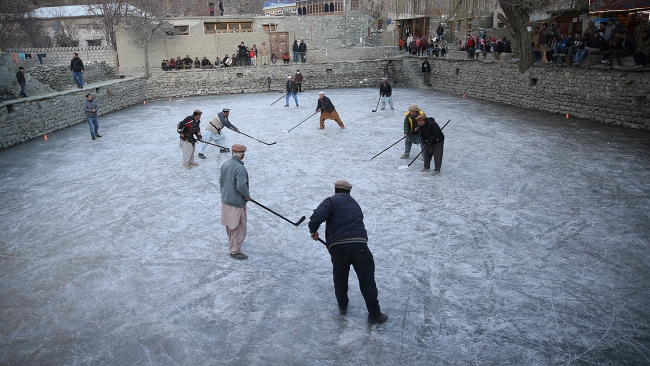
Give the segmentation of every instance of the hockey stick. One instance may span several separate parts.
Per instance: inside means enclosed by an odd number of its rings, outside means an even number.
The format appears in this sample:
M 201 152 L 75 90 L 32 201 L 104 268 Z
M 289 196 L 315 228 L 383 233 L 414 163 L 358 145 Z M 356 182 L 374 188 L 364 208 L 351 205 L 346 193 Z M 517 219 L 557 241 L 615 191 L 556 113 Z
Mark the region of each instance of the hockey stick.
M 295 226 L 299 226 L 306 218 L 307 217 L 303 216 L 297 221 L 299 222 L 293 222 L 281 215 L 263 205 L 256 201 L 252 199 L 250 199 L 250 201 L 269 211 L 274 214 L 287 221 Z
M 369 161 L 373 159 L 389 149 L 398 143 L 406 138 L 408 136 L 404 136 L 396 142 L 394 143 L 371 158 L 365 161 Z
M 287 132 L 287 133 L 294 129 L 306 121 L 317 113 L 318 112 L 314 112 L 314 113 L 305 119 L 295 126 L 293 127 L 289 130 L 288 131 L 282 130 L 283 132 Z
M 228 149 L 229 151 L 229 148 L 224 147 L 210 142 L 204 141 L 202 142 L 205 143 L 218 147 L 222 149 Z
M 270 143 L 265 142 L 255 138 L 240 131 L 238 131 L 232 130 L 241 134 L 257 141 L 264 144 L 268 145 L 272 145 L 276 144 L 276 142 Z
M 281 97 L 272 103 L 270 104 L 272 105 L 276 103 L 278 101 L 285 97 L 288 93 L 285 94 Z
M 415 161 L 423 152 L 426 148 L 425 146 L 425 148 L 421 150 L 411 162 L 406 166 L 399 166 L 398 169 L 406 169 L 410 167 Z M 442 131 L 451 120 L 447 120 L 449 121 L 440 129 Z
M 372 111 L 372 112 L 376 112 L 378 108 L 381 98 L 381 95 L 380 95 L 378 100 L 376 108 L 373 110 Z

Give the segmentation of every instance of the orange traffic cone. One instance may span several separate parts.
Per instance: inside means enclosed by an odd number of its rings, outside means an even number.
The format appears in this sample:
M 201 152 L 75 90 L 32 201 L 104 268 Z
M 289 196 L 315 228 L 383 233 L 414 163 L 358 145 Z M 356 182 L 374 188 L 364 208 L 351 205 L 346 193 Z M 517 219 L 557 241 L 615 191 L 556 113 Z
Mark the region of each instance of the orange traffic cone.
M 569 119 L 569 115 L 568 112 L 566 115 L 566 119 Z
M 48 139 L 48 138 L 46 134 L 44 135 L 44 139 L 47 143 Z
M 146 105 L 146 101 L 142 101 L 144 102 L 142 103 Z

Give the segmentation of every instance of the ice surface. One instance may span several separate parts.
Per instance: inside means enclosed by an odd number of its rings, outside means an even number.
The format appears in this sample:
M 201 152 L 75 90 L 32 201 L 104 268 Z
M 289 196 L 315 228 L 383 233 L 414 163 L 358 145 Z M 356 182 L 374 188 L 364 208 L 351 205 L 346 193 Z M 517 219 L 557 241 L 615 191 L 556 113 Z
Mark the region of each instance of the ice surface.
M 354 364 L 409 365 L 456 364 L 641 364 L 650 362 L 650 224 L 650 134 L 438 92 L 395 87 L 395 110 L 374 112 L 379 89 L 326 90 L 347 128 L 342 130 L 331 120 L 319 131 L 317 115 L 289 133 L 284 133 L 315 111 L 318 89 L 299 94 L 300 107 L 284 108 L 277 93 L 209 96 L 149 102 L 99 117 L 101 138 L 93 142 L 84 123 L 0 152 L 0 364 L 259 365 L 331 365 Z M 226 230 L 220 225 L 219 166 L 229 157 L 210 145 L 196 169 L 184 169 L 174 125 L 197 108 L 204 110 L 203 125 L 222 108 L 231 108 L 231 121 L 242 131 L 273 146 L 227 131 L 228 144 L 243 143 L 249 147 L 245 160 L 253 198 L 295 222 L 333 192 L 333 181 L 344 178 L 354 185 L 352 193 L 363 209 L 375 260 L 380 305 L 390 318 L 384 325 L 370 326 L 354 272 L 350 280 L 350 305 L 347 316 L 338 316 L 327 250 L 311 239 L 305 222 L 297 228 L 256 205 L 248 204 L 249 233 L 242 249 L 250 258 L 243 262 L 228 257 Z M 403 114 L 413 102 L 447 128 L 442 174 L 421 173 L 422 160 L 400 171 L 403 142 L 372 160 L 366 160 L 401 138 Z

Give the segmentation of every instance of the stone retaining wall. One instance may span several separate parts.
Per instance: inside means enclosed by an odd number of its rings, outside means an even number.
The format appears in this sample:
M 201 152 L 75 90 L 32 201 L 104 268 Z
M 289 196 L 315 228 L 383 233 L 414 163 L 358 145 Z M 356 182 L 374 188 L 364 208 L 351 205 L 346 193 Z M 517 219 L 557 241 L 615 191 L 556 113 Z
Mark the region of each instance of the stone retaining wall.
M 370 87 L 377 87 L 381 77 L 388 77 L 391 82 L 398 80 L 394 84 L 399 85 L 401 80 L 407 80 L 402 73 L 402 58 L 395 59 L 350 61 L 346 62 L 340 61 L 334 62 L 279 65 L 260 67 L 241 67 L 206 70 L 187 70 L 153 73 L 147 85 L 147 99 L 154 99 L 197 95 L 249 93 L 278 90 L 284 91 L 288 76 L 294 76 L 298 67 L 304 77 L 303 85 L 304 89 L 316 89 Z
M 39 97 L 35 97 L 0 103 L 0 147 L 3 149 L 22 142 L 80 123 L 85 123 L 86 119 L 82 107 L 86 93 L 91 92 L 96 95 L 99 102 L 99 115 L 101 115 L 139 103 L 144 99 L 145 83 L 144 78 L 129 78 L 117 81 L 105 83 L 91 89 L 75 90 L 70 90 Z
M 637 129 L 650 130 L 650 70 L 629 68 L 617 69 L 600 66 L 578 67 L 563 67 L 551 64 L 536 64 L 523 74 L 519 74 L 517 63 L 500 61 L 458 60 L 440 58 L 430 60 L 432 71 L 430 81 L 434 89 L 503 103 L 555 113 L 565 114 L 613 125 L 619 125 Z M 411 64 L 410 69 L 418 68 L 422 60 L 418 58 L 409 58 L 406 62 Z
M 69 65 L 56 65 L 54 66 L 38 66 L 29 71 L 29 75 L 33 78 L 44 84 L 48 85 L 55 90 L 61 90 L 77 86 L 72 78 L 72 73 Z M 115 69 L 104 62 L 99 63 L 84 63 L 83 79 L 85 84 L 108 80 L 115 78 Z
M 550 112 L 563 114 L 630 128 L 650 130 L 650 69 L 613 69 L 600 66 L 572 68 L 552 65 L 535 65 L 526 73 L 520 75 L 516 63 L 501 61 L 458 60 L 434 57 L 431 61 L 432 71 L 430 81 L 433 88 L 437 90 Z M 186 70 L 174 72 L 155 72 L 148 81 L 138 77 L 96 84 L 84 90 L 70 90 L 44 96 L 0 103 L 0 147 L 4 148 L 77 123 L 85 123 L 85 117 L 81 109 L 85 94 L 90 91 L 97 93 L 102 114 L 139 103 L 143 100 L 198 95 L 244 93 L 284 90 L 287 76 L 296 74 L 296 64 L 258 67 L 249 67 L 207 70 Z M 424 87 L 419 57 L 398 57 L 391 59 L 299 64 L 305 78 L 303 86 L 308 89 L 349 88 L 366 87 L 377 88 L 381 77 L 387 77 L 394 86 Z

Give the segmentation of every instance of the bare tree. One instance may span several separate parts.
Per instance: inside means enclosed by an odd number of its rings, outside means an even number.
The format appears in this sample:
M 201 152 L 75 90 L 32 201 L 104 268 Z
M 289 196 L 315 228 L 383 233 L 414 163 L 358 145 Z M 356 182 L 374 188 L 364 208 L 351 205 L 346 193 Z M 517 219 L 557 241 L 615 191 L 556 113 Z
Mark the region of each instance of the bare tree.
M 36 20 L 29 6 L 23 2 L 8 0 L 0 0 L 0 48 L 4 49 L 8 48 L 35 47 L 46 47 L 50 46 L 49 38 L 45 35 L 41 25 Z
M 117 49 L 116 40 L 116 31 L 119 26 L 121 21 L 128 16 L 134 10 L 125 0 L 87 0 L 86 8 L 89 13 L 95 15 L 101 24 L 104 37 L 108 45 L 112 46 L 113 49 Z
M 126 19 L 125 23 L 130 33 L 133 44 L 142 49 L 144 53 L 145 69 L 145 78 L 148 79 L 149 75 L 149 47 L 153 40 L 159 37 L 165 37 L 165 27 L 166 23 L 163 18 L 168 12 L 166 5 L 158 0 L 134 0 L 130 2 L 136 9 Z
M 505 17 L 501 14 L 498 15 L 499 20 L 509 29 L 513 37 L 519 45 L 519 52 L 520 56 L 519 69 L 521 73 L 525 72 L 534 64 L 535 60 L 531 45 L 532 39 L 532 33 L 531 29 L 535 27 L 531 23 L 531 14 L 535 13 L 544 12 L 550 13 L 555 10 L 565 9 L 570 7 L 570 1 L 562 0 L 549 0 L 545 1 L 531 0 L 498 0 L 505 15 Z

